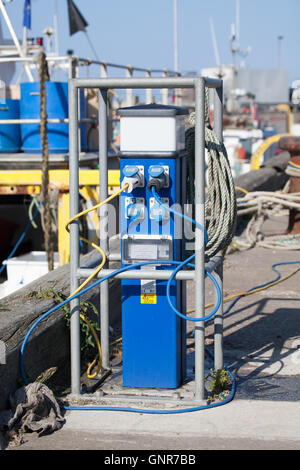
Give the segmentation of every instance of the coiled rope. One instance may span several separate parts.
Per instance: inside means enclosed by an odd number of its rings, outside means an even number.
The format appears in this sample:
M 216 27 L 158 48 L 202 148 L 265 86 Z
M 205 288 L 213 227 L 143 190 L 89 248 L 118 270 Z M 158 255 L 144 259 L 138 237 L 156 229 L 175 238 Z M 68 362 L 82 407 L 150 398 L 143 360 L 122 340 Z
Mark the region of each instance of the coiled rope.
M 266 248 L 277 249 L 300 250 L 300 234 L 290 235 L 292 234 L 286 234 L 270 236 L 266 236 L 262 230 L 263 223 L 269 218 L 276 216 L 282 216 L 287 214 L 292 209 L 300 211 L 300 193 L 288 193 L 288 184 L 281 191 L 271 192 L 263 191 L 249 192 L 244 197 L 237 200 L 238 206 L 238 216 L 254 214 L 247 225 L 243 238 L 235 237 L 234 242 L 238 248 L 251 248 L 255 246 L 260 246 Z
M 237 207 L 235 187 L 227 153 L 225 146 L 215 134 L 211 127 L 209 119 L 209 99 L 208 90 L 206 87 L 205 92 L 205 146 L 207 150 L 207 188 L 205 205 L 206 225 L 208 240 L 205 251 L 206 257 L 211 258 L 220 251 L 225 253 L 232 240 L 235 231 L 237 216 Z M 187 173 L 188 171 L 188 203 L 194 204 L 195 168 L 195 113 L 190 114 L 190 121 L 191 125 L 187 130 L 185 135 L 188 158 Z

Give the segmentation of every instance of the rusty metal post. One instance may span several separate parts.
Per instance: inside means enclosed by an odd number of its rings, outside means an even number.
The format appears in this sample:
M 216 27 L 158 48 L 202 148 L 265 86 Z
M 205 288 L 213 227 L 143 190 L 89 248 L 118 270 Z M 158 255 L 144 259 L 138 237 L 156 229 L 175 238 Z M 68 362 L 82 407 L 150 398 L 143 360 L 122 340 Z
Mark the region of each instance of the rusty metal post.
M 284 150 L 289 152 L 291 157 L 285 172 L 290 176 L 290 180 L 289 193 L 300 193 L 300 137 L 290 136 L 280 138 L 278 145 L 280 149 Z M 300 212 L 295 209 L 291 209 L 289 215 L 289 221 L 287 231 L 287 233 L 292 235 L 300 233 Z

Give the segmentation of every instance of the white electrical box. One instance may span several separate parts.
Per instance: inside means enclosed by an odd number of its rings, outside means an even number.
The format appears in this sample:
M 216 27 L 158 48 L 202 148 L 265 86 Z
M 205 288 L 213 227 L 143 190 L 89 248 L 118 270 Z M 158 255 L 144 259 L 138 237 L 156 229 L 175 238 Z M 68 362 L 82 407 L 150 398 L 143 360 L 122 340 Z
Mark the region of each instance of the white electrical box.
M 169 106 L 152 104 L 123 108 L 119 109 L 120 121 L 120 152 L 124 155 L 140 155 L 145 154 L 174 155 L 185 151 L 185 119 L 188 114 L 188 109 L 174 106 Z

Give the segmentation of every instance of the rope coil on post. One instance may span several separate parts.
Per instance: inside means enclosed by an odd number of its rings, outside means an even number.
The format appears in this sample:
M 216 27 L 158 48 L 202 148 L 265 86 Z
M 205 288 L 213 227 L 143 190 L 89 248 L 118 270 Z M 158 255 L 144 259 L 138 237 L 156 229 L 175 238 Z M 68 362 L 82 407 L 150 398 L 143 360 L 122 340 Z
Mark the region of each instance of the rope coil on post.
M 43 226 L 44 230 L 45 250 L 47 254 L 49 272 L 54 269 L 54 244 L 52 228 L 49 189 L 49 151 L 48 146 L 47 123 L 46 98 L 46 81 L 49 81 L 49 74 L 46 60 L 46 56 L 44 52 L 41 52 L 39 56 L 39 77 L 40 99 L 40 117 L 41 121 L 40 126 L 40 131 L 42 154 L 42 179 L 41 194 L 43 205 L 42 214 Z
M 236 195 L 233 178 L 227 153 L 225 146 L 216 136 L 211 127 L 209 119 L 209 103 L 208 90 L 206 87 L 205 92 L 205 144 L 207 151 L 207 173 L 208 181 L 205 206 L 206 222 L 206 229 L 208 236 L 208 240 L 205 251 L 206 258 L 210 258 L 222 250 L 224 253 L 232 240 L 235 230 L 237 215 Z M 194 205 L 195 155 L 195 112 L 190 115 L 191 127 L 188 128 L 185 135 L 186 141 L 186 147 L 188 154 L 188 182 L 189 186 L 188 197 L 188 202 Z

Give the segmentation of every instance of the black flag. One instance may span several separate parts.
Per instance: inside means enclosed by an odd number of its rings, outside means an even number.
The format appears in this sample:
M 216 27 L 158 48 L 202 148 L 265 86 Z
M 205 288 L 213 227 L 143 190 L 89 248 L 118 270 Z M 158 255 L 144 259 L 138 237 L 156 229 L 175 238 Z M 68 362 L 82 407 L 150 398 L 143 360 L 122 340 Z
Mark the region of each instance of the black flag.
M 85 27 L 89 25 L 88 24 L 87 22 L 84 18 L 79 10 L 74 3 L 73 0 L 66 0 L 68 1 L 68 5 L 69 23 L 70 35 L 72 35 L 79 31 L 85 31 Z

